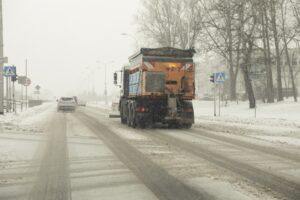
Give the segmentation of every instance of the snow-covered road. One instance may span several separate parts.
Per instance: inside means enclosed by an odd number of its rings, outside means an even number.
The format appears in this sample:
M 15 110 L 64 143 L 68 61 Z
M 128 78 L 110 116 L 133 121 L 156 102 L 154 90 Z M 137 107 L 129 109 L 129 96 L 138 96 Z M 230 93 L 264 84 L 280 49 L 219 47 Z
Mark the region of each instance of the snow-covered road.
M 244 133 L 247 129 L 240 133 L 225 126 L 221 129 L 207 125 L 203 127 L 198 126 L 189 130 L 180 130 L 160 128 L 148 129 L 133 129 L 121 124 L 118 119 L 108 119 L 108 109 L 93 107 L 80 108 L 74 113 L 56 113 L 55 104 L 50 103 L 31 110 L 10 120 L 2 120 L 0 136 L 0 199 L 103 199 L 111 200 L 158 199 L 187 200 L 191 199 L 254 200 L 296 199 L 300 199 L 300 157 L 299 146 L 280 143 L 250 136 Z M 271 136 L 262 132 L 258 136 Z

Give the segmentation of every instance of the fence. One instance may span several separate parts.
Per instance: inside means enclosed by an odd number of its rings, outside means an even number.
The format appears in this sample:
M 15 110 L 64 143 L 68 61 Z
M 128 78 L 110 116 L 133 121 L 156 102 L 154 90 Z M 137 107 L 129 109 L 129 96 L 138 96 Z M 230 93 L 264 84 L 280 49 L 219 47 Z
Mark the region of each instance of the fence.
M 28 101 L 24 100 L 20 100 L 4 99 L 3 104 L 3 105 L 5 112 L 10 113 L 20 111 L 22 112 L 27 106 L 28 108 Z

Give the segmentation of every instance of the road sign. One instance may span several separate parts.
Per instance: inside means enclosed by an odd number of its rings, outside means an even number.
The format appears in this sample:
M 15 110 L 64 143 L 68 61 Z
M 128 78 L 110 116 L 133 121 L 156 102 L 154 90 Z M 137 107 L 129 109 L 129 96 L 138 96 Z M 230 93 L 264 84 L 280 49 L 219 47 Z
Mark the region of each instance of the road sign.
M 34 88 L 39 91 L 41 87 L 38 85 Z
M 16 82 L 17 80 L 17 76 L 12 76 L 11 79 L 12 82 Z
M 20 84 L 25 85 L 26 83 L 26 76 L 18 76 L 18 84 Z
M 215 74 L 215 79 L 214 79 L 216 83 L 217 83 L 221 84 L 225 82 L 225 72 L 218 72 L 216 73 Z
M 14 66 L 6 66 L 4 67 L 3 76 L 8 77 L 13 77 L 17 76 L 16 71 L 16 67 Z
M 29 79 L 28 76 L 24 85 L 25 86 L 30 86 L 31 82 L 31 79 Z
M 24 85 L 25 86 L 29 86 L 31 83 L 31 81 L 28 77 L 24 76 L 18 76 L 18 84 Z
M 0 63 L 8 63 L 8 57 L 2 57 L 4 58 L 0 58 Z

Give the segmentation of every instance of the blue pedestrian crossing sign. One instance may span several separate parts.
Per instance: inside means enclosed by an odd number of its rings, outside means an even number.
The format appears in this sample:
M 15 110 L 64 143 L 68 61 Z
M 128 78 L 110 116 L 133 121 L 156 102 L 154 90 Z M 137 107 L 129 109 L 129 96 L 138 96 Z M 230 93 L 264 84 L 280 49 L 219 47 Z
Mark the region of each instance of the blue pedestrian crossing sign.
M 221 84 L 225 82 L 225 72 L 219 72 L 215 73 L 215 82 Z
M 17 76 L 16 71 L 16 67 L 14 66 L 6 66 L 4 67 L 3 76 L 8 77 L 16 77 Z

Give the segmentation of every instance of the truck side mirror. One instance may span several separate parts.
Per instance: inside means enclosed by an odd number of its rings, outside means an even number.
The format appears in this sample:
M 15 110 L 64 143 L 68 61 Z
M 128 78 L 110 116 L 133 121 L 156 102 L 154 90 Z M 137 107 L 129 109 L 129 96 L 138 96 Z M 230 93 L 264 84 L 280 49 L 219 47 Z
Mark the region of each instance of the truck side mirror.
M 117 81 L 118 79 L 116 71 L 114 74 L 114 84 L 117 85 Z

